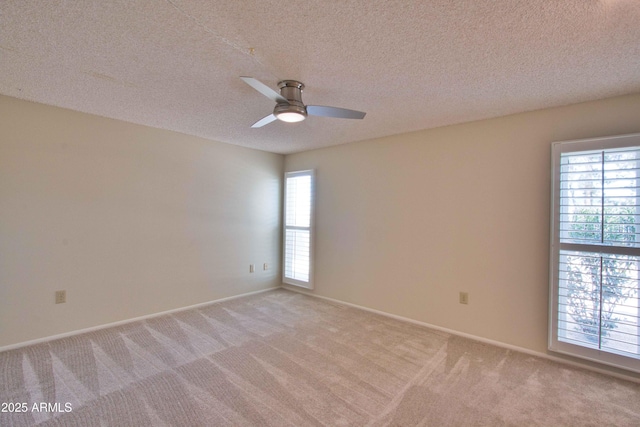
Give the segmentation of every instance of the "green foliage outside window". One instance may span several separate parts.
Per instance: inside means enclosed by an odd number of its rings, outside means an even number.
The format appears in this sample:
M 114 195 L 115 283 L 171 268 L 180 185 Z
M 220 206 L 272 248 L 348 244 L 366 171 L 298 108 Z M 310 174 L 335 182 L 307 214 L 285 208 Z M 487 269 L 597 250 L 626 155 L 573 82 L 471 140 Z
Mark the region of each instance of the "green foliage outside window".
M 635 273 L 635 262 L 625 256 L 610 254 L 602 257 L 574 256 L 567 256 L 567 290 L 568 312 L 578 325 L 579 330 L 585 334 L 587 339 L 598 343 L 600 339 L 608 336 L 610 331 L 618 327 L 617 323 L 620 319 L 615 315 L 617 306 L 636 294 L 636 278 L 631 275 Z M 628 206 L 606 207 L 603 224 L 598 208 L 588 207 L 577 210 L 572 217 L 569 235 L 570 239 L 583 240 L 600 240 L 600 230 L 603 226 L 602 241 L 607 242 L 615 242 L 620 245 L 635 242 L 636 231 L 635 218 L 635 208 Z

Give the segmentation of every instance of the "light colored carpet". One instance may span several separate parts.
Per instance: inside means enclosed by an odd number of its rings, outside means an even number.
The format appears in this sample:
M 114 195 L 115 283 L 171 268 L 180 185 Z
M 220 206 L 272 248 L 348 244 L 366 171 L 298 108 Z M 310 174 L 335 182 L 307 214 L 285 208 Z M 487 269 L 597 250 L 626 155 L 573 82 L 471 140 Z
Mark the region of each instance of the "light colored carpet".
M 0 402 L 27 403 L 27 413 L 0 412 L 0 426 L 210 426 L 225 425 L 288 426 L 532 426 L 640 426 L 640 385 L 624 381 L 480 343 L 288 291 L 276 290 L 121 326 L 0 353 Z M 33 411 L 33 405 L 50 404 L 46 411 Z

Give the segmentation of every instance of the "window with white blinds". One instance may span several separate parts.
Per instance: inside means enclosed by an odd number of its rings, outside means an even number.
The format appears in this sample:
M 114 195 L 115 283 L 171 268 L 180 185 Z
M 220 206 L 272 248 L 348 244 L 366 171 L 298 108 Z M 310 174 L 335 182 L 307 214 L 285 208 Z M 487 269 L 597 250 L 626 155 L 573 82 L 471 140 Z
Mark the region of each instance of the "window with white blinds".
M 615 137 L 557 143 L 553 145 L 553 176 L 551 262 L 550 350 L 573 355 L 640 372 L 640 134 Z
M 314 170 L 290 172 L 285 173 L 284 222 L 284 251 L 283 282 L 289 284 L 300 286 L 311 289 L 313 288 L 312 273 L 313 260 L 312 256 L 313 230 L 314 186 Z

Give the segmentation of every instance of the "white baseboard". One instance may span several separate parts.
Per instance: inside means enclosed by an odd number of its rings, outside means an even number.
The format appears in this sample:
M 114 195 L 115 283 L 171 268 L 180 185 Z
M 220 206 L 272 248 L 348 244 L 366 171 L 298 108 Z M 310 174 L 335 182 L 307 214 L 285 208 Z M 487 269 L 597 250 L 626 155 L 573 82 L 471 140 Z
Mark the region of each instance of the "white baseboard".
M 443 332 L 453 335 L 466 338 L 483 343 L 545 359 L 555 362 L 583 369 L 637 383 L 640 383 L 640 378 L 634 376 L 616 372 L 565 359 L 529 349 L 485 338 L 435 325 L 405 317 L 366 307 L 315 294 L 311 292 L 287 286 L 282 286 L 282 288 L 291 291 L 332 302 L 338 304 L 355 308 L 387 317 Z
M 55 335 L 27 341 L 0 347 L 0 352 L 21 348 L 27 346 L 55 340 L 84 333 L 91 332 L 103 329 L 122 325 L 142 320 L 153 318 L 160 316 L 174 313 L 205 306 L 212 304 L 266 292 L 281 288 L 280 286 L 265 289 L 209 301 L 193 305 L 169 310 L 150 314 L 129 319 L 77 330 Z

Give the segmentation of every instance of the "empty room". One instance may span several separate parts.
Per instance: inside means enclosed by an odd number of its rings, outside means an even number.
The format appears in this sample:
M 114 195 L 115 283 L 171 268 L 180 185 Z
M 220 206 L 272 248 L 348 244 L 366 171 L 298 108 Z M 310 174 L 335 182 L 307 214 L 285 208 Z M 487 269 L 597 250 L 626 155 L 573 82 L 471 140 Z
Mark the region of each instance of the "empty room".
M 39 0 L 2 0 L 0 10 L 0 426 L 640 426 L 640 2 L 632 0 L 363 1 Z

